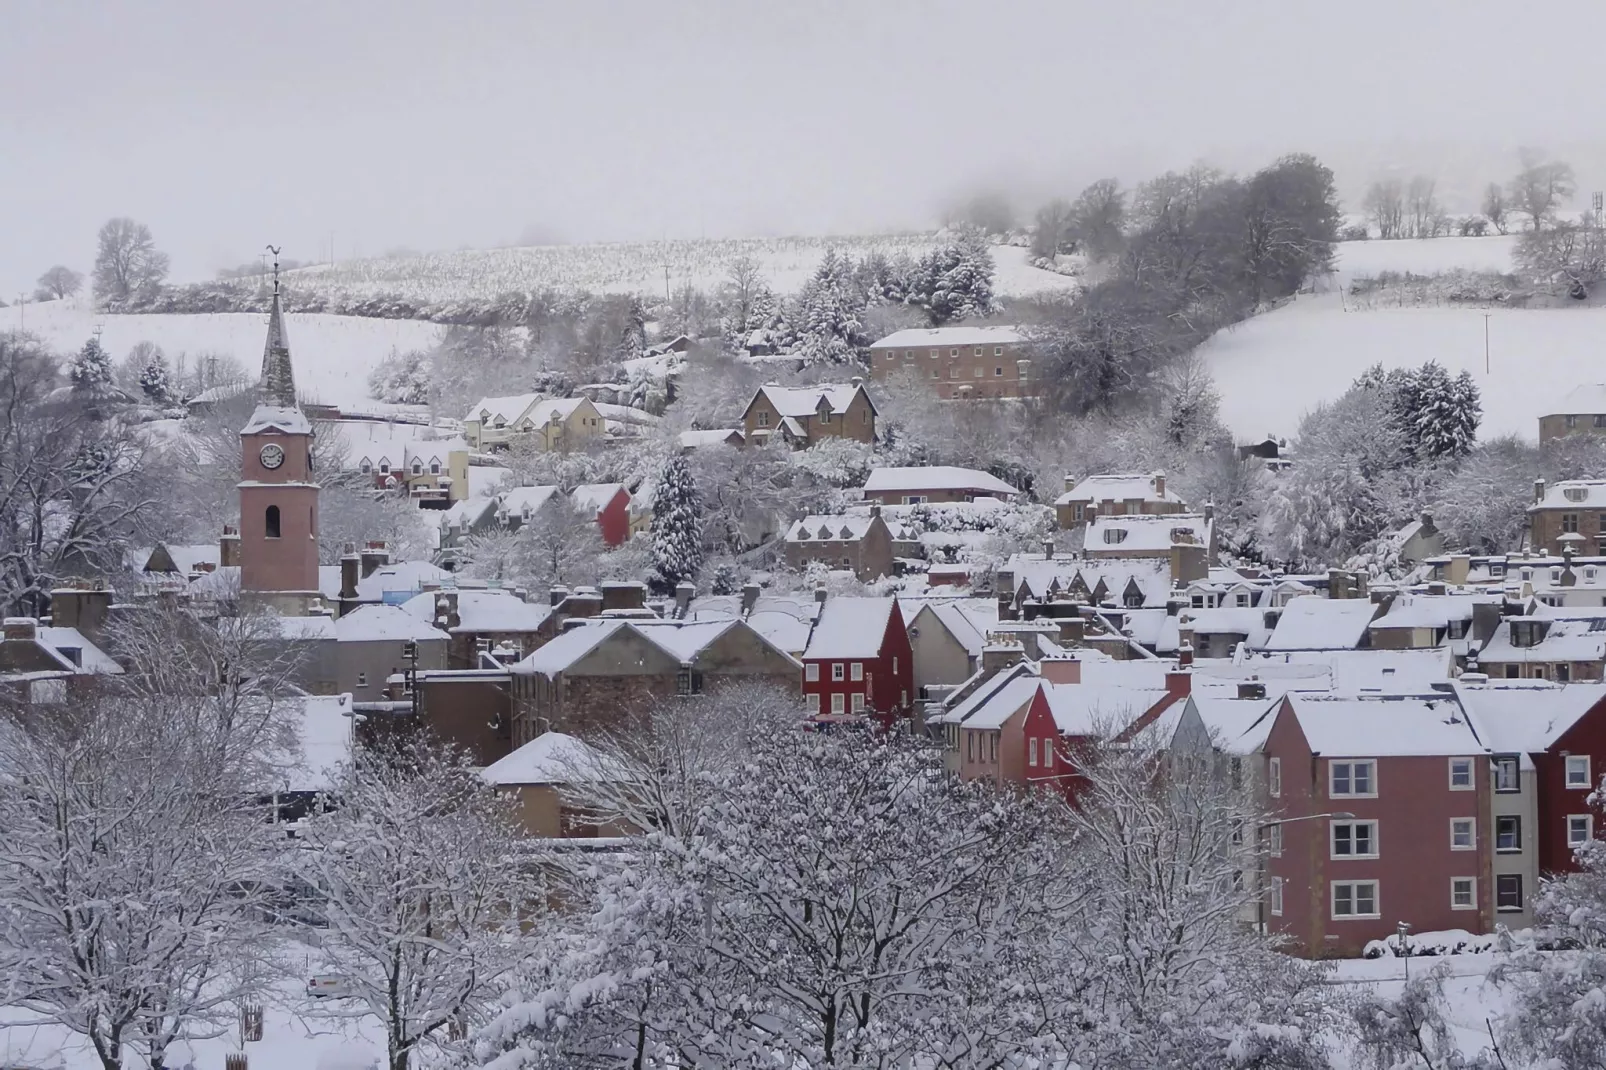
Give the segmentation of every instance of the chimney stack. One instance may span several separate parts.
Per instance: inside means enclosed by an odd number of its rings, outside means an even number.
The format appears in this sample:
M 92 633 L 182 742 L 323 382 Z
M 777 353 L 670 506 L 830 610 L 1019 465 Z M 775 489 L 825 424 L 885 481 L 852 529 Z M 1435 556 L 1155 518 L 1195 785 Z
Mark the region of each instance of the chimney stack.
M 340 560 L 341 582 L 339 597 L 340 601 L 354 601 L 357 597 L 357 587 L 361 574 L 361 560 L 353 543 L 346 543 Z
M 1179 697 L 1188 697 L 1191 693 L 1191 684 L 1192 674 L 1190 668 L 1185 667 L 1167 672 L 1165 680 L 1165 689 L 1169 694 Z
M 6 641 L 21 640 L 33 640 L 37 638 L 37 619 L 29 617 L 9 617 L 0 622 L 0 634 Z
M 741 599 L 741 613 L 744 618 L 750 616 L 755 609 L 761 594 L 761 586 L 753 581 L 743 585 Z
M 241 546 L 238 528 L 233 525 L 225 525 L 219 541 L 219 561 L 220 567 L 238 567 L 241 563 Z
M 1534 482 L 1534 503 L 1538 504 L 1543 501 L 1546 491 L 1546 481 L 1542 478 L 1537 478 Z
M 1166 492 L 1166 476 L 1164 471 L 1157 470 L 1151 475 L 1154 491 L 1156 497 L 1163 500 Z
M 688 616 L 691 603 L 696 594 L 696 585 L 689 581 L 684 580 L 676 584 L 675 591 L 676 617 L 683 619 Z
M 555 585 L 549 588 L 549 603 L 551 607 L 556 607 L 562 604 L 569 594 L 568 588 L 561 585 Z
M 818 586 L 814 592 L 814 596 L 816 603 L 822 605 L 828 600 L 828 590 L 823 586 Z
M 371 541 L 360 551 L 361 573 L 362 579 L 370 576 L 381 567 L 389 563 L 389 554 L 386 545 L 383 541 Z
M 1041 678 L 1049 683 L 1073 685 L 1081 683 L 1080 660 L 1071 656 L 1044 656 L 1039 663 Z
M 1191 643 L 1185 642 L 1180 645 L 1177 662 L 1179 667 L 1191 667 L 1194 659 L 1194 651 Z
M 1259 700 L 1267 698 L 1265 684 L 1256 680 L 1251 680 L 1238 683 L 1237 694 L 1240 700 Z

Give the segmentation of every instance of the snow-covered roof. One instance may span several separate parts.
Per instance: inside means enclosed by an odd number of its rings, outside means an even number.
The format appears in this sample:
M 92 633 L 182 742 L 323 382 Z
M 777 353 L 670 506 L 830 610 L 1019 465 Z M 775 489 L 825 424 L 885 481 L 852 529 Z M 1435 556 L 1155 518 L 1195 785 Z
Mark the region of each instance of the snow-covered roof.
M 636 407 L 594 401 L 591 405 L 605 418 L 619 423 L 646 426 L 656 425 L 660 421 L 660 417 Z
M 1342 692 L 1381 691 L 1392 693 L 1420 692 L 1428 689 L 1432 683 L 1450 680 L 1454 667 L 1454 656 L 1449 646 L 1429 649 L 1395 650 L 1364 649 L 1290 651 L 1252 655 L 1236 662 L 1241 669 L 1269 681 L 1281 678 L 1292 679 L 1316 671 L 1328 681 L 1324 688 Z M 1310 690 L 1314 685 L 1301 682 L 1299 689 Z
M 581 739 L 549 730 L 484 769 L 481 775 L 486 782 L 498 786 L 569 784 L 594 780 L 605 771 L 608 764 L 606 759 Z
M 36 630 L 37 641 L 65 659 L 65 651 L 74 649 L 78 651 L 77 663 L 73 668 L 78 672 L 95 674 L 120 675 L 124 670 L 119 664 L 74 627 L 38 626 Z
M 195 598 L 206 600 L 228 600 L 240 596 L 240 566 L 220 566 L 213 570 L 202 573 L 188 584 L 188 591 Z
M 1090 594 L 1096 591 L 1102 581 L 1109 598 L 1120 602 L 1131 585 L 1142 593 L 1144 607 L 1163 607 L 1171 590 L 1170 561 L 1164 558 L 1136 559 L 1110 558 L 1092 559 L 1057 556 L 1047 561 L 1041 553 L 1019 553 L 1011 557 L 1005 567 L 1015 576 L 1016 589 L 1036 598 L 1046 599 L 1054 589 L 1068 593 L 1075 585 L 1078 576 Z
M 352 757 L 352 700 L 349 694 L 332 696 L 309 696 L 299 699 L 299 717 L 295 719 L 298 753 L 290 757 L 278 771 L 271 790 L 304 792 L 328 790 L 333 787 L 338 769 Z
M 504 424 L 511 424 L 528 409 L 544 397 L 539 393 L 530 393 L 520 395 L 482 398 L 472 406 L 465 417 L 465 421 L 482 421 L 488 424 L 494 422 L 499 416 Z
M 628 626 L 628 622 L 614 618 L 601 618 L 572 628 L 559 634 L 513 667 L 515 672 L 553 676 L 566 670 L 618 630 Z
M 1472 620 L 1475 605 L 1480 602 L 1497 602 L 1500 596 L 1488 595 L 1432 595 L 1402 594 L 1396 598 L 1386 613 L 1374 620 L 1369 627 L 1373 629 L 1408 628 L 1447 628 L 1451 622 L 1463 622 Z
M 697 448 L 722 444 L 731 441 L 733 435 L 737 441 L 741 441 L 741 429 L 733 428 L 709 430 L 701 429 L 688 430 L 679 433 L 678 440 L 681 448 Z
M 312 616 L 273 615 L 272 624 L 281 640 L 293 641 L 334 640 L 339 637 L 334 620 L 331 616 L 321 614 Z
M 968 606 L 958 602 L 932 603 L 922 606 L 910 603 L 903 606 L 908 623 L 912 624 L 923 612 L 929 612 L 965 650 L 969 656 L 979 657 L 986 642 L 986 628 L 988 621 L 984 619 L 979 622 L 973 618 Z M 907 616 L 912 604 L 915 610 L 915 615 L 912 619 Z
M 1474 683 L 1458 681 L 1456 689 L 1463 706 L 1485 743 L 1495 752 L 1537 753 L 1545 751 L 1594 707 L 1606 700 L 1606 684 L 1596 683 L 1559 684 L 1534 680 L 1511 680 Z
M 1559 401 L 1554 409 L 1541 415 L 1583 415 L 1606 414 L 1606 384 L 1580 384 L 1570 389 Z
M 1458 702 L 1452 696 L 1432 697 L 1363 697 L 1295 692 L 1284 697 L 1313 752 L 1324 757 L 1359 757 L 1465 755 L 1484 753 L 1487 749 L 1476 735 Z
M 426 561 L 405 561 L 381 566 L 368 576 L 360 579 L 357 586 L 358 601 L 375 602 L 383 601 L 386 594 L 396 592 L 416 592 L 422 589 L 424 582 L 441 582 L 451 577 L 451 573 L 438 566 Z M 338 566 L 334 566 L 335 572 L 338 581 Z
M 1025 698 L 1010 707 L 1011 711 L 1018 710 L 1035 692 L 1040 679 L 1037 666 L 1028 662 L 1021 662 L 983 679 L 978 678 L 988 670 L 980 669 L 964 686 L 975 686 L 964 697 L 946 710 L 940 718 L 941 722 L 954 724 L 961 723 L 986 706 L 997 696 L 1020 681 L 1028 685 Z
M 1276 651 L 1355 649 L 1359 645 L 1379 607 L 1364 599 L 1328 599 L 1312 595 L 1302 595 L 1288 600 L 1267 644 L 1267 650 Z
M 1099 515 L 1089 527 L 1084 544 L 1086 553 L 1147 551 L 1152 552 L 1168 551 L 1174 544 L 1190 542 L 1202 546 L 1209 545 L 1211 523 L 1199 514 L 1133 515 Z
M 804 659 L 870 659 L 879 654 L 891 616 L 897 605 L 895 597 L 852 597 L 841 596 L 828 599 L 821 611 L 804 654 Z
M 1606 617 L 1591 620 L 1518 617 L 1502 620 L 1478 656 L 1481 663 L 1537 663 L 1599 661 L 1606 660 Z M 1511 640 L 1512 622 L 1544 620 L 1547 626 L 1543 639 L 1533 646 L 1514 646 Z
M 1094 502 L 1138 500 L 1153 502 L 1181 503 L 1181 499 L 1168 487 L 1163 495 L 1155 493 L 1158 473 L 1149 475 L 1137 474 L 1108 474 L 1087 476 L 1056 500 L 1056 504 L 1065 504 L 1076 501 L 1089 501 Z
M 1169 695 L 1164 688 L 1138 688 L 1094 683 L 1054 684 L 1044 682 L 1044 693 L 1058 730 L 1061 734 L 1077 736 L 1104 736 L 1120 731 Z
M 602 484 L 588 484 L 577 486 L 571 493 L 571 499 L 577 508 L 586 509 L 596 512 L 608 505 L 620 492 L 626 490 L 625 485 L 618 483 L 604 483 Z
M 1273 630 L 1266 622 L 1267 611 L 1256 608 L 1224 607 L 1215 609 L 1183 610 L 1179 615 L 1178 627 L 1180 631 L 1190 631 L 1196 636 L 1211 634 L 1244 635 L 1244 641 L 1251 650 L 1264 649 Z
M 498 512 L 504 515 L 532 515 L 540 510 L 550 498 L 559 492 L 560 488 L 552 485 L 545 486 L 519 487 L 505 490 L 498 497 Z
M 457 528 L 469 529 L 480 523 L 484 519 L 487 512 L 494 512 L 497 507 L 497 501 L 493 498 L 472 498 L 454 503 L 448 509 L 441 511 L 440 524 L 442 529 Z
M 448 635 L 398 606 L 378 604 L 362 605 L 335 621 L 335 630 L 338 641 L 345 642 L 446 640 Z
M 452 633 L 505 633 L 532 632 L 538 630 L 554 611 L 549 604 L 528 602 L 505 590 L 456 589 L 455 594 L 460 625 L 449 629 Z M 434 624 L 437 592 L 423 592 L 401 604 L 400 609 L 419 620 Z
M 1018 490 L 1002 480 L 984 471 L 952 466 L 877 467 L 870 474 L 863 488 L 866 493 L 933 491 L 937 490 L 978 492 L 1013 497 L 1019 494 Z
M 965 711 L 958 719 L 965 729 L 997 729 L 1032 701 L 1044 683 L 1038 676 L 1020 675 L 1008 678 L 997 690 L 972 696 L 971 702 L 958 708 Z
M 856 396 L 863 390 L 862 386 L 854 384 L 822 384 L 810 387 L 785 387 L 774 385 L 761 386 L 754 397 L 763 396 L 780 416 L 792 418 L 813 417 L 817 412 L 823 397 L 833 414 L 844 414 Z M 803 429 L 799 426 L 794 433 L 801 434 Z
M 247 423 L 240 432 L 241 435 L 255 434 L 272 429 L 288 434 L 312 434 L 311 424 L 299 408 L 265 404 L 261 404 L 256 407 Z
M 203 565 L 217 566 L 220 562 L 220 548 L 217 542 L 199 544 L 158 544 L 167 552 L 179 574 L 186 575 L 199 570 L 198 566 Z M 156 550 L 156 546 L 140 552 L 138 567 L 142 570 Z
M 956 326 L 952 327 L 901 330 L 882 338 L 871 345 L 871 349 L 989 345 L 998 345 L 1025 342 L 1025 338 L 1015 326 Z
M 466 469 L 467 487 L 467 496 L 470 501 L 492 497 L 514 478 L 514 473 L 509 469 L 502 467 L 470 464 Z
M 1606 480 L 1567 480 L 1548 484 L 1541 499 L 1529 507 L 1530 512 L 1543 509 L 1563 509 L 1583 506 L 1596 509 L 1606 508 Z
M 830 515 L 808 515 L 794 522 L 785 535 L 785 542 L 832 540 L 857 540 L 863 537 L 870 527 L 873 519 L 869 514 L 851 513 Z
M 1234 694 L 1195 693 L 1190 699 L 1215 747 L 1228 754 L 1248 754 L 1259 748 L 1270 728 L 1271 718 L 1265 715 L 1280 702 L 1282 692 L 1273 694 L 1269 689 L 1265 698 L 1239 698 Z M 1264 717 L 1264 730 L 1259 732 L 1250 731 L 1261 724 Z

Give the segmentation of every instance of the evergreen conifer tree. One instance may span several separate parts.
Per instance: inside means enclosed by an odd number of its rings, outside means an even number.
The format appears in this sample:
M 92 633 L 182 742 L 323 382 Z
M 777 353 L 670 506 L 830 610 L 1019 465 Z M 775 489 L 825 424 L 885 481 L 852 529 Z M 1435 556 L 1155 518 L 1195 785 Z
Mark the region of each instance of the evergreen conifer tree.
M 155 404 L 166 405 L 172 401 L 170 377 L 165 357 L 159 349 L 153 349 L 139 376 L 139 384 L 144 394 Z
M 653 501 L 653 519 L 651 527 L 651 560 L 662 587 L 671 588 L 696 574 L 703 560 L 701 499 L 684 455 L 676 451 L 664 465 Z
M 113 381 L 113 371 L 110 358 L 97 337 L 91 337 L 69 363 L 69 379 L 74 390 L 84 392 L 97 392 L 105 390 Z

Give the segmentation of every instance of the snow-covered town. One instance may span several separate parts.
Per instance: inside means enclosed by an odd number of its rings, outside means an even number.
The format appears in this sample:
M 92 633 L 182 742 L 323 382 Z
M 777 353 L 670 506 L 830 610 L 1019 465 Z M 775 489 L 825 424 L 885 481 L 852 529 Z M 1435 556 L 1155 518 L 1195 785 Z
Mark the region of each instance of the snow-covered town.
M 1363 52 L 1391 88 L 1277 110 L 1260 77 L 1300 78 L 1356 56 L 1314 4 L 1259 15 L 1163 1 L 1163 25 L 1123 5 L 846 10 L 517 4 L 391 10 L 383 36 L 345 5 L 185 9 L 157 0 L 146 10 L 33 9 L 0 39 L 1 180 L 22 195 L 0 222 L 0 1070 L 1602 1070 L 1606 1065 L 1606 365 L 1606 140 L 1422 50 Z M 1527 82 L 1587 96 L 1606 8 L 1551 13 L 1573 31 L 1517 62 Z M 963 39 L 987 57 L 944 109 L 899 93 Z M 1412 39 L 1481 47 L 1471 0 L 1455 19 L 1357 0 Z M 1078 41 L 1082 74 L 1016 60 L 1036 36 Z M 1124 98 L 1067 118 L 1051 101 L 1118 83 Z M 50 101 L 35 82 L 64 63 L 86 72 Z

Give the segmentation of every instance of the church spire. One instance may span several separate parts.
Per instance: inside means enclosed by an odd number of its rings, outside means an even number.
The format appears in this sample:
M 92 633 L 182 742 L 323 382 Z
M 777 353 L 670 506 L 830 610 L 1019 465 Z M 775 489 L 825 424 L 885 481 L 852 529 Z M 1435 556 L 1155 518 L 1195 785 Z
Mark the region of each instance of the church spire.
M 284 326 L 280 292 L 278 248 L 267 246 L 274 255 L 273 272 L 273 288 L 268 329 L 262 365 L 259 391 L 262 404 L 292 409 L 297 407 L 296 393 L 291 358 Z

